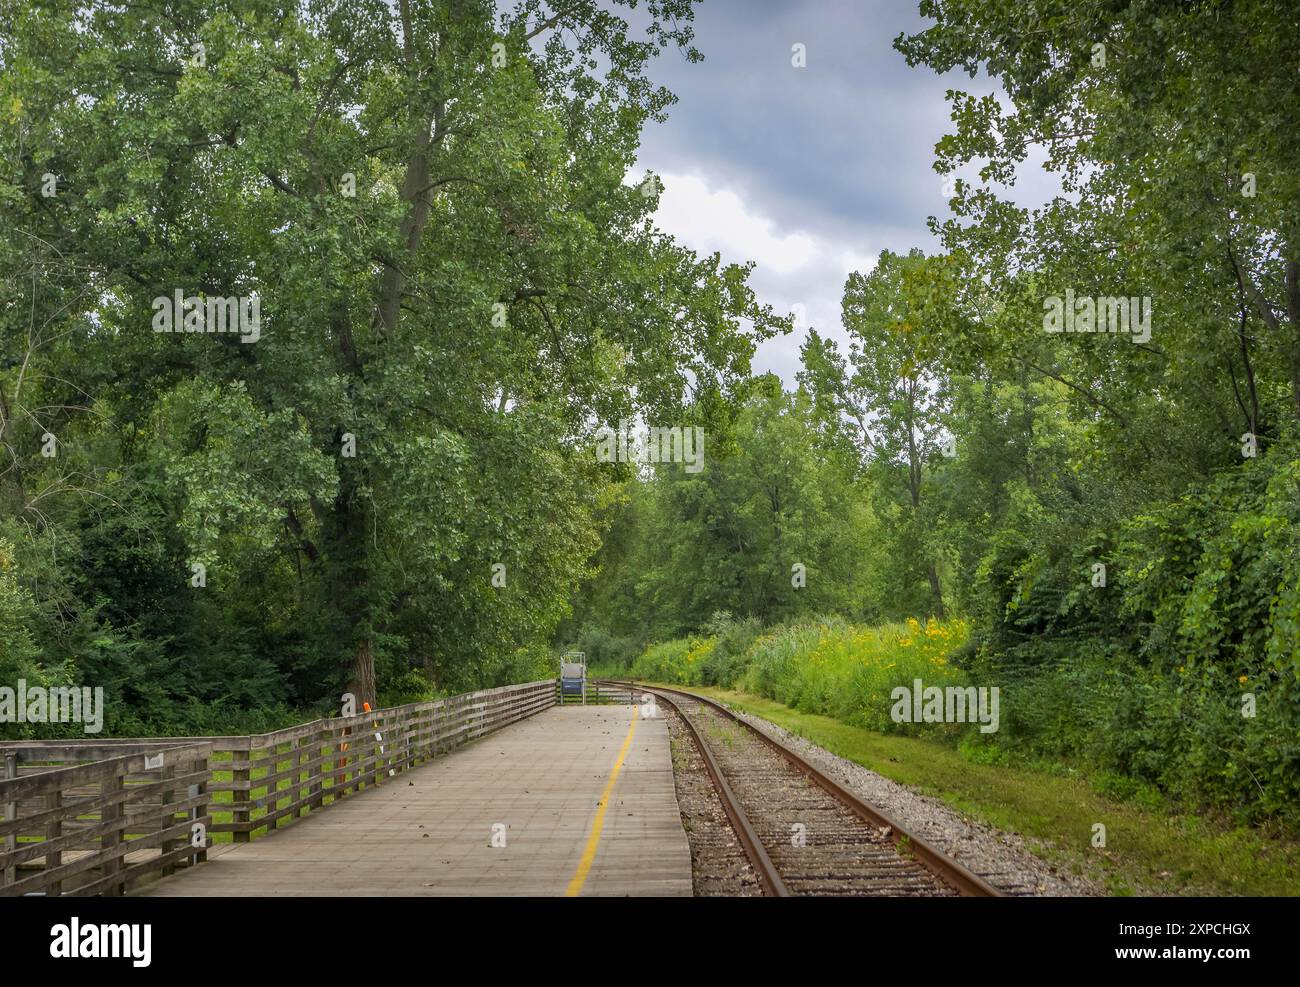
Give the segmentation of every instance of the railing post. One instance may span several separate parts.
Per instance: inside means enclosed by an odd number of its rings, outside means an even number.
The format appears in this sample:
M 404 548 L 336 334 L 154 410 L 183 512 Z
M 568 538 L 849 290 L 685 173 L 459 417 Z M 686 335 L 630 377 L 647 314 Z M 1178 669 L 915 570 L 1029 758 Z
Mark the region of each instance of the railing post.
M 463 715 L 463 696 L 459 695 L 448 699 L 447 713 L 448 717 L 448 730 L 447 745 L 444 751 L 449 752 L 455 749 L 460 745 L 464 728 Z
M 251 815 L 248 804 L 251 800 L 251 786 L 247 788 L 238 788 L 232 793 L 236 805 L 243 804 L 244 808 L 235 808 L 232 814 L 232 820 L 235 824 L 249 823 Z M 250 749 L 232 751 L 232 781 L 236 784 L 249 781 L 250 775 L 248 768 Z M 249 842 L 252 833 L 246 829 L 238 829 L 233 834 L 233 841 L 237 843 Z
M 301 801 L 305 779 L 303 769 L 304 757 L 302 751 L 301 738 L 294 738 L 291 742 L 292 763 L 295 769 L 292 779 L 292 801 L 296 806 L 293 811 L 293 818 L 301 818 L 303 814 L 303 806 L 296 804 Z
M 208 814 L 208 805 L 205 801 L 195 805 L 191 812 L 191 829 L 188 838 L 193 848 L 193 824 L 206 818 Z M 205 822 L 205 833 L 202 848 L 195 848 L 190 858 L 192 866 L 207 861 L 206 848 L 208 844 L 207 827 Z M 209 755 L 200 755 L 195 762 L 195 768 L 205 774 L 207 778 L 211 778 Z M 197 796 L 207 795 L 208 790 L 208 782 L 205 778 L 192 787 L 192 795 Z
M 106 798 L 115 797 L 124 791 L 123 776 L 116 771 L 101 782 L 101 795 Z M 125 809 L 122 800 L 117 800 L 100 813 L 101 822 L 115 822 L 125 819 Z M 120 845 L 125 835 L 123 829 L 115 829 L 101 837 L 101 849 L 107 852 Z M 119 874 L 124 870 L 125 862 L 121 856 L 114 855 L 111 859 L 105 859 L 102 869 L 104 876 Z M 125 879 L 109 883 L 105 889 L 105 896 L 120 896 L 125 890 Z
M 173 802 L 174 790 L 169 788 L 162 791 L 161 796 L 160 825 L 164 831 L 175 824 L 175 811 L 167 809 Z M 175 774 L 175 766 L 171 761 L 172 756 L 169 752 L 163 755 L 167 760 L 159 775 L 160 780 L 171 780 Z M 160 855 L 165 856 L 175 848 L 176 841 L 172 839 L 162 839 L 159 844 L 160 850 Z M 165 863 L 162 868 L 162 876 L 168 876 L 174 872 L 174 865 L 170 863 Z
M 408 736 L 409 724 L 413 711 L 409 709 L 404 709 L 397 716 L 396 721 L 390 728 L 390 768 L 396 772 L 404 772 L 408 770 L 409 766 L 406 762 L 408 754 Z
M 270 759 L 267 771 L 264 796 L 266 814 L 264 818 L 266 822 L 267 836 L 279 828 L 278 803 L 278 793 L 280 789 L 280 781 L 271 777 L 279 772 L 279 761 L 280 757 L 279 744 L 271 744 L 266 749 L 266 756 Z
M 54 841 L 62 835 L 62 821 L 59 815 L 55 815 L 47 824 L 45 837 L 47 842 Z M 55 850 L 51 851 L 47 850 L 44 859 L 44 868 L 48 872 L 62 865 L 62 851 Z M 62 805 L 62 790 L 55 790 L 47 795 L 47 809 L 54 810 L 60 809 Z M 60 896 L 62 882 L 57 880 L 49 883 L 46 890 L 47 896 L 54 897 Z
M 323 799 L 322 782 L 325 772 L 325 766 L 323 757 L 325 732 L 328 728 L 327 724 L 316 731 L 311 749 L 309 760 L 320 762 L 308 770 L 310 783 L 308 795 L 308 810 L 315 810 L 323 807 Z
M 17 752 L 6 752 L 5 759 L 5 778 L 9 780 L 16 779 L 18 775 L 17 766 Z M 16 865 L 11 864 L 3 870 L 3 884 L 11 884 L 16 882 Z M 17 802 L 10 801 L 5 803 L 5 821 L 17 820 Z M 5 838 L 5 847 L 7 852 L 13 852 L 17 846 L 17 833 L 10 833 Z
M 341 783 L 341 788 L 335 792 L 335 799 L 348 796 L 355 790 L 355 783 L 357 779 L 356 770 L 354 766 L 349 779 L 348 767 L 349 755 L 353 754 L 350 740 L 352 733 L 350 726 L 341 726 L 339 735 L 336 741 L 336 750 L 341 754 L 337 760 L 343 764 L 343 771 L 336 780 L 336 790 Z M 348 749 L 344 750 L 344 744 L 348 744 Z M 356 757 L 351 758 L 355 761 Z

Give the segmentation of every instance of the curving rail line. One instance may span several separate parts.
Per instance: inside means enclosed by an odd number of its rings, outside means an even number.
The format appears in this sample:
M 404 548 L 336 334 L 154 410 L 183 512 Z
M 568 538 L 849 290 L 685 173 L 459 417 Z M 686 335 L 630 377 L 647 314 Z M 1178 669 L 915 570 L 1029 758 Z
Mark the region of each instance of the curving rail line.
M 779 897 L 807 894 L 849 894 L 1002 896 L 1002 892 L 953 859 L 906 830 L 885 813 L 858 798 L 793 751 L 711 699 L 678 689 L 644 686 L 621 680 L 607 680 L 607 684 L 654 696 L 675 710 L 699 751 L 733 829 L 760 880 L 765 895 Z M 790 819 L 814 819 L 812 840 L 805 844 L 789 839 Z

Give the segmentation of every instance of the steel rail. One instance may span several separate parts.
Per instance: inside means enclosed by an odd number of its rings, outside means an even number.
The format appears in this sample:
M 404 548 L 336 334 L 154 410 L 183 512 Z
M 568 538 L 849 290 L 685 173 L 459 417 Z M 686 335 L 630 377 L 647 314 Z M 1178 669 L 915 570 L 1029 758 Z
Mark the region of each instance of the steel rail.
M 634 687 L 662 699 L 677 712 L 705 763 L 706 770 L 713 782 L 724 810 L 738 838 L 758 877 L 766 897 L 789 897 L 790 893 L 787 887 L 718 765 L 710 748 L 695 726 L 681 709 L 670 699 L 651 690 Z
M 714 700 L 685 690 L 659 686 L 646 686 L 627 681 L 606 680 L 629 689 L 652 694 L 664 699 L 677 711 L 702 752 L 710 775 L 720 791 L 724 791 L 723 804 L 730 818 L 733 814 L 727 800 L 734 803 L 735 799 L 701 737 L 684 713 L 664 693 L 674 694 L 703 704 L 751 732 L 798 770 L 865 822 L 881 829 L 888 828 L 889 838 L 897 847 L 906 840 L 906 850 L 933 873 L 963 896 L 982 897 L 1003 897 L 1004 893 L 960 863 L 902 827 L 891 816 L 865 802 L 830 778 L 795 752 Z M 751 838 L 770 868 L 771 863 L 738 804 L 733 806 L 738 816 L 733 818 L 733 825 L 749 854 Z M 756 861 L 755 866 L 762 877 L 763 869 Z M 743 826 L 736 823 L 737 817 L 744 820 Z M 780 880 L 773 867 L 771 874 Z

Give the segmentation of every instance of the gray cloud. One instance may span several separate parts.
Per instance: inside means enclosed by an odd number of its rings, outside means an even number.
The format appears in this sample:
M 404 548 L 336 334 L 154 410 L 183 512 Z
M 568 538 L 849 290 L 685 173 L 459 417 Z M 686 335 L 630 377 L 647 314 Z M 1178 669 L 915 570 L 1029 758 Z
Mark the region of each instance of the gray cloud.
M 938 249 L 925 224 L 928 215 L 947 216 L 941 178 L 933 169 L 935 143 L 951 128 L 945 90 L 994 91 L 990 80 L 954 72 L 942 77 L 923 67 L 910 68 L 891 44 L 900 33 L 913 33 L 925 27 L 912 0 L 807 0 L 779 3 L 748 0 L 704 0 L 696 16 L 697 45 L 706 57 L 699 65 L 666 53 L 652 68 L 653 76 L 680 97 L 667 122 L 647 128 L 639 164 L 666 176 L 697 176 L 714 191 L 735 193 L 750 215 L 770 220 L 772 237 L 806 236 L 816 242 L 815 256 L 805 265 L 781 272 L 728 240 L 726 211 L 717 213 L 718 228 L 711 232 L 698 221 L 682 224 L 671 208 L 661 209 L 661 225 L 697 250 L 722 249 L 727 260 L 759 260 L 753 281 L 762 299 L 783 310 L 802 303 L 817 329 L 839 338 L 839 299 L 846 272 L 837 261 L 845 255 L 874 258 L 881 250 Z M 771 341 L 761 349 L 755 369 L 774 369 L 790 382 L 798 368 L 798 338 Z M 1017 201 L 1043 201 L 1053 182 L 1030 174 L 1017 188 Z M 791 47 L 798 42 L 806 47 L 807 68 L 791 66 Z

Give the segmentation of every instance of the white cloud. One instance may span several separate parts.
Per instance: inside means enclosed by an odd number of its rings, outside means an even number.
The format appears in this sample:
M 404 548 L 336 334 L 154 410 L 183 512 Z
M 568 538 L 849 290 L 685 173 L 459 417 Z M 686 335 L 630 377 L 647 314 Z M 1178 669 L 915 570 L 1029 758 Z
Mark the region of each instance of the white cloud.
M 711 189 L 704 179 L 695 175 L 663 174 L 663 189 L 655 219 L 661 228 L 698 252 L 709 253 L 718 250 L 726 260 L 754 260 L 759 266 L 781 274 L 788 274 L 812 264 L 819 254 L 818 244 L 812 236 L 802 232 L 778 233 L 771 220 L 750 210 L 736 193 L 728 189 Z
M 841 251 L 839 258 L 839 271 L 845 278 L 850 273 L 855 272 L 866 274 L 873 270 L 878 260 L 878 256 L 859 253 L 851 250 Z
M 757 211 L 733 189 L 711 183 L 697 174 L 662 172 L 663 186 L 655 223 L 680 243 L 702 254 L 718 251 L 724 262 L 754 261 L 757 265 L 752 281 L 760 302 L 770 304 L 780 314 L 794 312 L 796 320 L 793 334 L 761 343 L 753 361 L 754 372 L 776 371 L 790 387 L 800 366 L 799 351 L 810 326 L 831 337 L 844 341 L 838 305 L 844 282 L 850 271 L 869 272 L 876 264 L 876 255 L 863 243 L 803 230 L 782 230 L 777 222 Z M 628 175 L 628 184 L 635 184 L 642 176 Z

